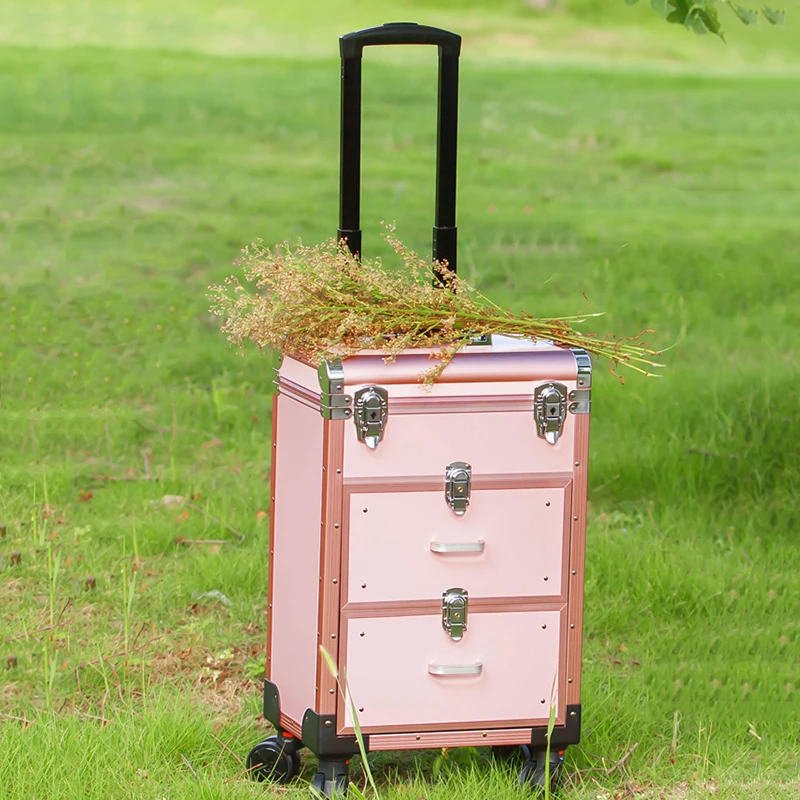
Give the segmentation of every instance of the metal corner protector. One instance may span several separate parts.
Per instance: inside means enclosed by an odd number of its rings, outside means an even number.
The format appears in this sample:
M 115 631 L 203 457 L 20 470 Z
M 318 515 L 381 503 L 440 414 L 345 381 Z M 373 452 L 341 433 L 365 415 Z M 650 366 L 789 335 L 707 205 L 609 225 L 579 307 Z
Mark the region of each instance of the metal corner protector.
M 334 420 L 351 418 L 353 413 L 352 408 L 352 397 L 344 393 L 344 370 L 341 358 L 323 359 L 318 368 L 317 372 L 321 391 L 320 396 L 320 413 L 323 418 Z

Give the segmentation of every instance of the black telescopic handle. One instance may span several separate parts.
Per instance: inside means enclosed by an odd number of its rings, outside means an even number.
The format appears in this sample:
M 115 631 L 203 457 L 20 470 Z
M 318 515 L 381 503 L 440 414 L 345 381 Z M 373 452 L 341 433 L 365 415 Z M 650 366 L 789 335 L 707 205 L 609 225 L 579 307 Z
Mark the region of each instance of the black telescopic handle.
M 433 229 L 433 260 L 447 263 L 449 270 L 456 271 L 457 231 L 455 222 L 458 88 L 458 62 L 462 37 L 451 32 L 414 23 L 390 23 L 385 25 L 353 32 L 339 38 L 342 62 L 340 200 L 338 240 L 345 240 L 350 251 L 358 257 L 361 253 L 362 233 L 360 225 L 361 117 L 361 67 L 363 47 L 374 45 L 436 45 L 439 49 L 438 107 L 436 176 L 435 223 Z

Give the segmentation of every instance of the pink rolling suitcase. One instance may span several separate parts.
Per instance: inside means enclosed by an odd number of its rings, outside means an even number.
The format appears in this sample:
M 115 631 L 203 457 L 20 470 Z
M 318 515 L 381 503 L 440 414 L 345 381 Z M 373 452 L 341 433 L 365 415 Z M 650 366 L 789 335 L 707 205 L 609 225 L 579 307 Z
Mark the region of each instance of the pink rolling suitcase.
M 367 751 L 492 745 L 500 756 L 522 747 L 521 783 L 541 787 L 545 781 L 546 733 L 552 706 L 555 720 L 549 758 L 552 779 L 557 776 L 565 747 L 579 741 L 581 654 L 591 362 L 587 354 L 546 343 L 496 336 L 460 351 L 429 391 L 419 387 L 419 374 L 431 366 L 427 350 L 406 350 L 388 365 L 375 350 L 315 366 L 287 356 L 279 366 L 274 404 L 268 633 L 264 715 L 279 732 L 252 749 L 247 764 L 255 778 L 287 782 L 300 771 L 299 749 L 307 747 L 320 758 L 312 788 L 326 797 L 347 787 L 348 759 L 358 752 L 350 701 L 355 708 Z M 342 37 L 342 105 L 340 237 L 359 253 L 361 57 L 366 44 L 436 44 L 439 50 L 439 107 L 434 258 L 456 267 L 455 184 L 459 35 L 406 22 L 351 33 Z M 350 698 L 343 698 L 319 648 L 328 652 L 348 682 Z

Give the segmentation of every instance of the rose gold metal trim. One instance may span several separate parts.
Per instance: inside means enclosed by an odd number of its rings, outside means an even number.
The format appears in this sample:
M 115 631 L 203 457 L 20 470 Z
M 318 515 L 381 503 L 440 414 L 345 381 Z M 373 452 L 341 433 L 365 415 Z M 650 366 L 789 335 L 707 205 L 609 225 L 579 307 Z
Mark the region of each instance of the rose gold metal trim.
M 444 724 L 440 723 L 395 725 L 389 726 L 362 726 L 362 732 L 370 734 L 370 750 L 372 741 L 372 734 L 395 734 L 406 733 L 417 734 L 423 732 L 430 732 L 473 731 L 483 732 L 492 729 L 546 728 L 548 724 L 548 717 L 531 719 L 489 720 L 464 721 Z M 337 735 L 351 735 L 355 732 L 352 727 L 340 726 L 337 731 Z M 555 727 L 564 726 L 565 722 L 563 716 L 557 715 L 555 719 Z
M 503 412 L 533 411 L 533 393 L 523 394 L 496 395 L 490 397 L 469 395 L 437 398 L 424 396 L 416 397 L 399 397 L 391 398 L 391 413 L 403 415 L 408 414 L 417 414 Z M 279 377 L 278 386 L 280 392 L 303 404 L 318 410 L 321 406 L 320 392 L 296 383 L 283 377 Z M 352 391 L 352 387 L 348 387 L 347 391 Z
M 302 404 L 318 411 L 321 407 L 320 394 L 301 385 L 287 379 L 280 377 L 278 383 L 278 392 Z
M 456 356 L 437 379 L 439 383 L 463 383 L 506 381 L 574 380 L 576 375 L 576 364 L 574 355 L 567 349 L 542 349 L 499 352 L 473 352 L 463 351 Z M 395 361 L 388 364 L 384 361 L 385 355 L 357 355 L 347 359 L 345 371 L 347 384 L 375 383 L 382 385 L 418 383 L 420 374 L 430 369 L 432 364 L 429 355 L 414 350 L 399 354 Z
M 561 594 L 567 601 L 568 595 L 569 566 L 571 534 L 572 500 L 572 495 L 573 485 L 571 481 L 564 489 L 564 495 L 563 499 L 564 505 L 563 511 L 562 534 L 561 577 Z M 559 664 L 564 665 L 565 650 L 560 653 Z
M 265 677 L 271 680 L 272 626 L 273 583 L 274 565 L 275 507 L 275 492 L 277 468 L 277 440 L 278 402 L 279 394 L 274 394 L 272 404 L 272 448 L 273 456 L 271 460 L 270 479 L 270 507 L 269 522 L 270 526 L 268 552 L 269 556 L 268 573 L 268 597 L 266 647 L 266 654 Z
M 437 731 L 433 732 L 422 731 L 402 734 L 381 734 L 371 736 L 369 742 L 370 751 L 385 750 L 426 749 L 431 748 L 525 744 L 531 742 L 532 728 L 518 728 L 516 729 L 450 732 Z
M 323 468 L 325 472 L 323 482 L 323 518 L 321 522 L 321 579 L 319 622 L 319 642 L 337 663 L 339 650 L 339 621 L 341 578 L 340 572 L 342 552 L 341 541 L 343 510 L 342 506 L 343 492 L 344 434 L 345 420 L 326 420 L 324 424 Z M 317 688 L 316 709 L 319 714 L 330 714 L 336 712 L 336 682 L 320 652 L 317 661 Z
M 582 630 L 583 620 L 587 498 L 589 439 L 590 415 L 575 415 L 574 420 L 576 425 L 574 455 L 574 482 L 572 496 L 571 544 L 569 561 L 570 570 L 567 595 L 568 599 L 567 623 L 566 627 L 568 636 L 565 662 L 567 675 L 571 682 L 567 684 L 566 697 L 568 704 L 580 704 L 580 692 L 582 653 Z
M 363 603 L 346 603 L 341 610 L 343 620 L 406 616 L 435 615 L 441 614 L 442 603 L 441 599 L 406 601 L 390 601 Z M 559 596 L 548 596 L 532 597 L 497 597 L 491 598 L 469 597 L 469 613 L 533 612 L 542 611 L 562 611 L 566 606 L 566 599 Z
M 302 735 L 302 726 L 287 716 L 282 712 L 280 712 L 279 717 L 280 726 L 282 730 L 292 734 L 294 736 L 299 739 Z
M 444 469 L 446 465 L 442 465 L 442 475 L 436 477 L 420 476 L 401 476 L 390 478 L 363 478 L 345 481 L 345 489 L 348 494 L 347 503 L 350 494 L 365 493 L 378 493 L 428 491 L 444 491 Z M 572 481 L 573 473 L 512 473 L 486 475 L 472 474 L 472 490 L 501 489 L 549 488 L 566 488 Z

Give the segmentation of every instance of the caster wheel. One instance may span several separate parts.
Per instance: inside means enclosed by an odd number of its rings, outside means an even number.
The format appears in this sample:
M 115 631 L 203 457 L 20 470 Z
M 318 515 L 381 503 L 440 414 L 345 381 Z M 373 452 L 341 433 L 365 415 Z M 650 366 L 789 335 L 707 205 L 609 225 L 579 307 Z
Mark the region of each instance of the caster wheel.
M 311 782 L 312 794 L 318 798 L 326 798 L 343 797 L 347 791 L 349 783 L 349 779 L 346 775 L 342 776 L 337 776 L 335 780 L 327 779 L 324 773 L 318 771 Z
M 247 756 L 246 764 L 250 777 L 260 782 L 267 781 L 280 784 L 286 784 L 299 773 L 300 762 L 298 753 L 290 751 L 279 737 L 273 736 L 263 741 L 254 747 Z
M 546 753 L 543 751 L 538 753 L 534 753 L 532 758 L 525 761 L 519 775 L 519 782 L 521 786 L 530 788 L 542 793 L 545 791 L 547 781 L 546 768 Z M 564 757 L 557 754 L 551 754 L 550 762 L 549 789 L 550 795 L 554 795 L 557 789 L 561 765 Z
M 293 762 L 294 770 L 294 776 L 299 775 L 302 769 L 302 761 L 301 756 L 299 750 L 295 750 L 290 753 Z
M 510 763 L 523 762 L 533 759 L 529 745 L 502 745 L 500 746 L 491 746 L 492 756 L 498 762 Z

